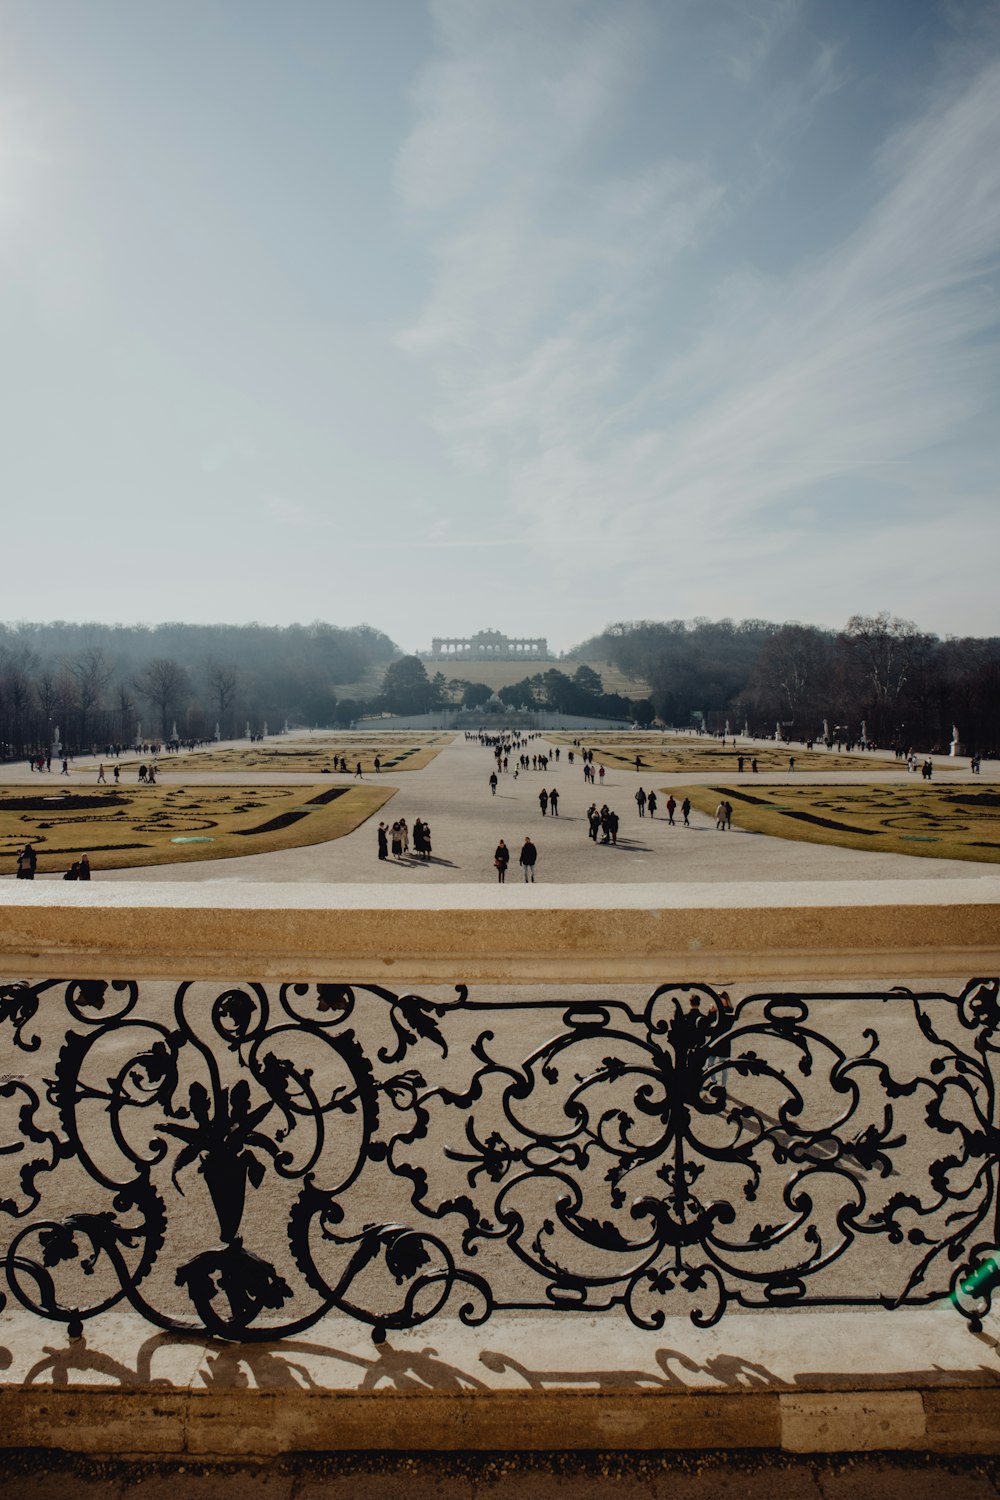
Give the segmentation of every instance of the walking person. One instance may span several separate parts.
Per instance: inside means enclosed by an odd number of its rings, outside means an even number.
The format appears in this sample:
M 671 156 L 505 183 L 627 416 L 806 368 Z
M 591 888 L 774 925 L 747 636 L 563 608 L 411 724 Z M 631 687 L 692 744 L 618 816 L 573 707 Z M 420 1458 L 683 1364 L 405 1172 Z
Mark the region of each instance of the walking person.
M 666 805 L 668 816 L 668 825 L 675 826 L 674 814 L 677 804 L 672 792 L 668 797 Z
M 497 870 L 498 883 L 505 883 L 505 878 L 510 856 L 509 851 L 503 839 L 501 838 L 495 851 L 494 858 L 494 863 Z
M 393 858 L 398 860 L 402 857 L 403 849 L 402 838 L 399 821 L 393 823 L 391 830 L 391 851 Z
M 553 788 L 549 794 L 549 805 L 550 815 L 554 816 L 558 816 L 559 793 L 557 789 Z
M 535 877 L 535 867 L 537 860 L 537 849 L 529 836 L 525 836 L 519 856 L 519 862 L 522 868 L 525 883 L 534 883 Z
M 383 861 L 388 860 L 388 840 L 386 824 L 384 822 L 380 822 L 377 835 L 378 845 L 378 860 Z
M 640 786 L 635 795 L 638 811 L 640 818 L 644 818 L 646 809 L 647 799 L 644 789 Z
M 647 804 L 647 808 L 650 818 L 654 818 L 658 803 L 655 791 L 654 789 L 648 794 Z
M 725 812 L 725 826 L 726 830 L 731 830 L 733 810 L 732 805 L 727 799 L 723 804 Z
M 495 798 L 498 782 L 498 778 L 495 771 L 490 774 L 489 782 L 491 793 Z
M 724 829 L 726 816 L 725 805 L 725 801 L 720 801 L 716 810 L 716 825 L 717 831 Z
M 37 856 L 31 844 L 27 843 L 17 858 L 17 872 L 16 879 L 21 880 L 34 880 L 37 863 Z
M 683 818 L 683 826 L 690 827 L 689 816 L 692 804 L 689 797 L 685 796 L 681 805 L 681 809 Z
M 107 784 L 104 765 L 102 761 L 99 766 L 99 770 L 97 780 L 98 784 Z
M 539 804 L 543 818 L 546 814 L 549 800 L 547 791 L 543 787 L 538 796 Z

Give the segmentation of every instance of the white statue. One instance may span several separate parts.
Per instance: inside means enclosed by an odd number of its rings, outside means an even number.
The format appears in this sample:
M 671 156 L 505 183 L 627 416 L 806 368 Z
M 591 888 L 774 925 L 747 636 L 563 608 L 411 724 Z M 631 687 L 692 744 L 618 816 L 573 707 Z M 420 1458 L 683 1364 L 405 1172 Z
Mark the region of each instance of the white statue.
M 249 740 L 251 737 L 251 728 L 250 723 L 251 722 L 247 721 L 246 726 L 246 736 Z
M 724 738 L 729 738 L 731 732 L 730 729 L 730 724 L 728 718 L 725 720 L 724 733 L 723 731 Z
M 823 726 L 823 737 L 824 741 L 828 741 L 830 737 L 829 732 L 828 720 L 824 717 Z
M 953 724 L 952 733 L 952 738 L 948 754 L 952 757 L 958 756 L 960 753 L 960 747 L 959 732 L 957 726 Z
M 221 739 L 221 735 L 219 722 L 217 721 L 215 728 L 215 732 L 214 737 L 216 742 L 219 742 Z
M 775 742 L 780 742 L 782 738 L 782 726 L 780 721 L 776 723 L 775 738 Z
M 862 743 L 867 743 L 868 739 L 866 720 L 863 720 L 861 727 L 861 739 Z
M 743 730 L 743 738 L 750 738 L 749 731 L 748 721 L 745 720 Z
M 178 732 L 177 730 L 176 721 L 173 721 L 172 726 L 170 740 L 178 740 Z
M 269 734 L 267 721 L 265 719 L 263 727 L 263 736 L 265 737 Z

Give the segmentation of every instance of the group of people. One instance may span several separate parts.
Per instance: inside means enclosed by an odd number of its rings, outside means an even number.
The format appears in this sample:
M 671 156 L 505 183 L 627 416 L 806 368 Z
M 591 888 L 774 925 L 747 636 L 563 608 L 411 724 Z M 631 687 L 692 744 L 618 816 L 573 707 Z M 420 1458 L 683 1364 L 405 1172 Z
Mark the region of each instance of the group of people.
M 16 879 L 21 880 L 34 880 L 38 864 L 37 852 L 29 841 L 16 857 Z M 84 852 L 79 861 L 74 861 L 63 876 L 63 880 L 76 880 L 91 881 L 91 868 L 88 855 Z
M 685 796 L 680 805 L 671 792 L 665 804 L 667 815 L 667 821 L 670 826 L 675 826 L 675 813 L 679 805 L 682 813 L 684 826 L 690 826 L 689 817 L 692 805 L 689 797 Z M 650 817 L 654 818 L 658 804 L 655 790 L 651 790 L 647 796 L 644 788 L 640 786 L 635 794 L 636 801 L 640 818 L 644 817 L 648 811 Z
M 410 831 L 405 818 L 400 818 L 389 827 L 384 821 L 379 824 L 377 838 L 379 860 L 387 860 L 391 856 L 398 861 L 410 853 Z M 412 842 L 413 853 L 423 859 L 429 859 L 432 851 L 430 824 L 418 817 L 413 823 Z
M 605 804 L 598 810 L 595 803 L 592 803 L 587 811 L 590 838 L 595 842 L 617 845 L 617 839 L 620 823 L 618 815 Z M 598 841 L 598 832 L 602 835 Z
M 519 855 L 519 862 L 525 883 L 534 883 L 537 860 L 537 847 L 529 836 L 525 836 Z M 494 866 L 497 871 L 498 883 L 505 883 L 506 872 L 510 862 L 510 851 L 503 838 L 501 838 L 494 852 Z

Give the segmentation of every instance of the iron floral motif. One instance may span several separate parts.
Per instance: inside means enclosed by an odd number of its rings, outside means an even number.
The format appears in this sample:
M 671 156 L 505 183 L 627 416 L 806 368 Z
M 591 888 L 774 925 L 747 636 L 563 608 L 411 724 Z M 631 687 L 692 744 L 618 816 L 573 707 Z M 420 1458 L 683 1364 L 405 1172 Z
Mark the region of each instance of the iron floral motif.
M 232 1340 L 272 1340 L 300 1332 L 334 1310 L 370 1323 L 376 1340 L 445 1311 L 477 1324 L 499 1309 L 625 1310 L 636 1326 L 656 1330 L 676 1310 L 709 1327 L 731 1306 L 901 1306 L 951 1298 L 975 1328 L 989 1306 L 989 1284 L 969 1278 L 996 1249 L 997 1110 L 992 1067 L 1000 1015 L 997 980 L 973 980 L 958 997 L 902 991 L 832 995 L 752 994 L 735 1005 L 709 985 L 661 986 L 639 1010 L 622 1001 L 472 1000 L 461 985 L 447 1001 L 350 984 L 179 984 L 167 1005 L 145 1004 L 137 982 L 53 981 L 0 985 L 0 1036 L 11 1052 L 52 1063 L 42 1082 L 0 1063 L 1 1213 L 14 1227 L 2 1255 L 8 1288 L 20 1304 L 80 1331 L 85 1320 L 125 1301 L 156 1326 Z M 834 999 L 841 1011 L 825 1033 L 812 1018 Z M 887 1044 L 871 1023 L 881 1008 L 891 1023 Z

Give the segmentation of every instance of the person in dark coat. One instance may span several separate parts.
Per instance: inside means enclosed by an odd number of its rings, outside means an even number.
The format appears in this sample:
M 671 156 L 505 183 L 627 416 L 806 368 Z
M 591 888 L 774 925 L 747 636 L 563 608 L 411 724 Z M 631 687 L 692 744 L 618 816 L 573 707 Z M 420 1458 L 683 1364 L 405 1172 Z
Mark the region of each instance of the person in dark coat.
M 82 881 L 90 881 L 91 877 L 91 869 L 89 857 L 86 853 L 82 855 L 79 865 L 78 879 Z
M 378 830 L 378 856 L 379 860 L 388 860 L 388 837 L 386 823 L 380 822 Z
M 509 851 L 503 839 L 501 839 L 495 851 L 494 862 L 497 871 L 498 879 L 498 883 L 505 883 L 505 877 L 510 857 Z
M 525 883 L 534 883 L 535 877 L 534 871 L 537 860 L 537 849 L 530 837 L 526 835 L 519 856 L 519 862 L 522 868 Z

